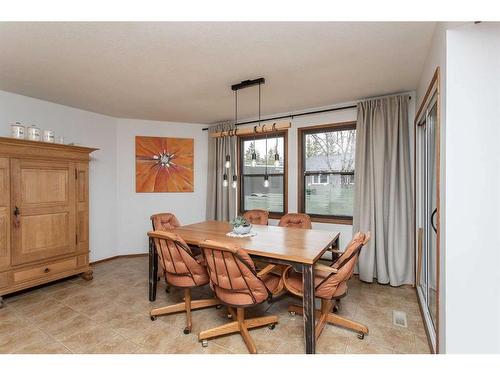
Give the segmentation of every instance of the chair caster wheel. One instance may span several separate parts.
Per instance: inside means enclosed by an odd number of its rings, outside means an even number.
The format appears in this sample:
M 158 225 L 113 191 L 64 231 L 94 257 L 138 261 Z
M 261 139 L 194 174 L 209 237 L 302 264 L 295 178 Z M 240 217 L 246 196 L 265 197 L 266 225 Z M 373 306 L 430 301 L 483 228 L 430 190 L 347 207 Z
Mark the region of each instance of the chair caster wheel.
M 365 339 L 364 338 L 365 333 L 364 335 L 364 333 L 359 333 L 358 335 L 357 333 L 357 338 L 361 340 Z
M 291 317 L 294 317 L 296 314 L 296 312 L 294 311 L 290 311 L 289 313 Z
M 221 309 L 222 307 L 222 305 L 220 304 L 218 305 L 216 305 L 216 309 Z
M 151 321 L 155 321 L 157 318 L 158 317 L 151 315 L 153 316 L 150 316 Z
M 275 323 L 271 323 L 273 324 L 269 324 L 268 327 L 270 330 L 274 330 L 274 329 L 276 325 Z
M 170 289 L 168 286 L 165 290 L 165 291 L 168 295 L 170 293 Z
M 208 347 L 208 341 L 206 340 L 202 340 L 201 344 L 202 342 L 202 347 Z
M 191 329 L 188 327 L 186 327 L 183 332 L 186 336 L 187 335 L 191 333 Z

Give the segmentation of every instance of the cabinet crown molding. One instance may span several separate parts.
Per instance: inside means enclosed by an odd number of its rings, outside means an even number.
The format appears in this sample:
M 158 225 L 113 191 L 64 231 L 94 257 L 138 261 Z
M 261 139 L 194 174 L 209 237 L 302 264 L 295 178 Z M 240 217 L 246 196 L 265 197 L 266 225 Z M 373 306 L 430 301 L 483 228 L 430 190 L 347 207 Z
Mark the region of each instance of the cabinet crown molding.
M 91 153 L 99 149 L 90 147 L 70 145 L 18 139 L 5 137 L 0 137 L 0 156 L 20 157 L 33 158 L 59 158 L 77 160 L 89 160 Z

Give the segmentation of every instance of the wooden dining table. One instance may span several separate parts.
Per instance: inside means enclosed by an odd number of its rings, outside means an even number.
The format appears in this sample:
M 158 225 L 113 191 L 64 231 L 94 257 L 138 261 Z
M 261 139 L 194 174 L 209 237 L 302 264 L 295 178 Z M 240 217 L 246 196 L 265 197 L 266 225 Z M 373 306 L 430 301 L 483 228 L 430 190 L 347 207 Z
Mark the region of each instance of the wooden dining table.
M 208 239 L 224 243 L 237 243 L 255 259 L 276 264 L 291 265 L 295 271 L 302 273 L 304 288 L 303 298 L 304 314 L 303 313 L 305 346 L 306 353 L 311 354 L 315 353 L 315 314 L 314 291 L 314 265 L 329 248 L 338 249 L 339 233 L 331 231 L 259 225 L 253 225 L 252 230 L 255 234 L 253 237 L 236 238 L 225 235 L 233 230 L 229 222 L 216 221 L 207 221 L 198 223 L 182 226 L 169 231 L 179 234 L 189 246 L 197 246 L 203 241 Z M 149 252 L 150 256 L 149 271 L 149 301 L 154 301 L 156 297 L 158 262 L 153 243 L 150 239 Z

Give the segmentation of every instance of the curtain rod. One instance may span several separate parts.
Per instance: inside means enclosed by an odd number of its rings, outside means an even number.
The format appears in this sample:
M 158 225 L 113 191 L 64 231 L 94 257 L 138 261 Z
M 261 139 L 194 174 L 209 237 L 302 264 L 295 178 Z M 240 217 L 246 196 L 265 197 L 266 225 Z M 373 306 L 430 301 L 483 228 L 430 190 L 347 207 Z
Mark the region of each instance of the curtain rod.
M 273 117 L 262 119 L 261 118 L 261 122 L 265 122 L 270 121 L 287 118 L 291 118 L 298 117 L 315 114 L 335 111 L 348 109 L 357 108 L 357 105 L 350 105 L 348 106 L 338 107 L 334 108 L 304 112 L 293 114 Z M 254 121 L 239 122 L 234 125 L 236 126 L 251 124 L 259 121 L 252 120 Z M 386 96 L 384 96 L 380 97 L 364 99 L 365 100 L 382 98 Z M 204 128 L 201 130 L 205 131 L 209 130 L 209 128 Z M 395 95 L 393 94 L 387 95 L 387 97 Z M 409 98 L 411 101 L 411 96 Z

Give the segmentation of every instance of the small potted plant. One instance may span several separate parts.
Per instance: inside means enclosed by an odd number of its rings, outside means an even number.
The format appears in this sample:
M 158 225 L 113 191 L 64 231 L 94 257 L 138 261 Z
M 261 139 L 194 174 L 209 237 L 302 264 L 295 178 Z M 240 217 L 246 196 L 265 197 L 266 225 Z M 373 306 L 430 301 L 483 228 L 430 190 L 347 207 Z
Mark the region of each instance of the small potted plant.
M 241 216 L 238 216 L 232 220 L 231 223 L 233 227 L 233 233 L 241 235 L 246 234 L 250 232 L 252 226 L 250 222 L 248 222 L 245 218 Z

